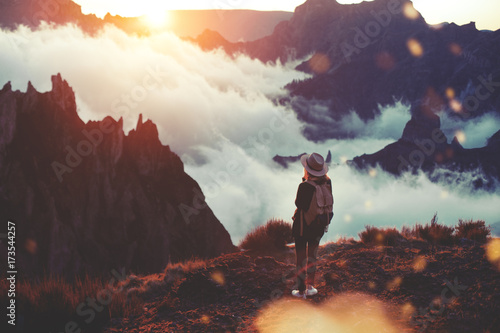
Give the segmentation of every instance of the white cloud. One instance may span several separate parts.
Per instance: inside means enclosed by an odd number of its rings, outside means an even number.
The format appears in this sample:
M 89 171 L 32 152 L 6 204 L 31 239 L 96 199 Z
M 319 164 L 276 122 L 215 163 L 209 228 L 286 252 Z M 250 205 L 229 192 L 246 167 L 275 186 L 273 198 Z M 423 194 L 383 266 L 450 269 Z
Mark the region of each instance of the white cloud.
M 484 147 L 487 143 L 487 140 L 500 129 L 500 117 L 494 113 L 490 112 L 479 117 L 466 121 L 458 117 L 450 117 L 444 113 L 440 113 L 441 121 L 443 131 L 447 137 L 449 142 L 458 134 L 465 140 L 461 142 L 463 147 L 468 149 Z
M 199 182 L 213 211 L 229 231 L 236 244 L 252 227 L 265 223 L 269 218 L 276 217 L 290 220 L 294 210 L 294 197 L 303 172 L 299 162 L 284 170 L 271 160 L 275 154 L 286 156 L 315 151 L 325 155 L 331 149 L 333 164 L 330 174 L 335 186 L 335 216 L 332 227 L 325 240 L 334 239 L 336 235 L 356 235 L 366 224 L 399 226 L 404 223 L 425 222 L 437 211 L 442 222 L 455 223 L 459 217 L 484 219 L 489 223 L 496 222 L 500 200 L 498 194 L 476 194 L 450 189 L 431 183 L 423 176 L 407 180 L 396 180 L 379 170 L 374 177 L 359 174 L 344 165 L 334 166 L 363 153 L 373 153 L 399 138 L 409 117 L 407 107 L 399 104 L 383 111 L 381 116 L 365 124 L 351 114 L 336 125 L 356 131 L 360 138 L 349 140 L 330 140 L 317 144 L 306 140 L 301 134 L 303 125 L 287 107 L 278 105 L 272 100 L 286 93 L 282 87 L 293 80 L 306 76 L 294 70 L 295 64 L 278 65 L 265 64 L 241 55 L 233 59 L 219 51 L 207 53 L 169 33 L 163 33 L 146 38 L 132 37 L 115 28 L 108 28 L 95 37 L 86 36 L 79 29 L 69 26 L 56 28 L 45 26 L 35 32 L 22 28 L 16 32 L 0 31 L 1 63 L 0 82 L 12 81 L 14 89 L 25 90 L 29 79 L 39 91 L 50 90 L 50 76 L 60 72 L 74 89 L 80 114 L 85 121 L 110 115 L 117 118 L 123 115 L 127 131 L 134 126 L 140 112 L 158 124 L 161 141 L 183 157 L 188 173 Z

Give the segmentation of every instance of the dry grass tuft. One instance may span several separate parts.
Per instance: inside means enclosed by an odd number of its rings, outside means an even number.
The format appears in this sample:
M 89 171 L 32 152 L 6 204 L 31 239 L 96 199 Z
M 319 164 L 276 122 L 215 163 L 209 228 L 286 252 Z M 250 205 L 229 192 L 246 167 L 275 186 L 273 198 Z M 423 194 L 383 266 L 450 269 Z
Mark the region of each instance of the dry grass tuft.
M 16 302 L 19 312 L 24 314 L 24 326 L 28 331 L 32 330 L 41 331 L 63 330 L 67 322 L 74 321 L 81 324 L 83 328 L 97 327 L 114 317 L 126 317 L 138 314 L 142 306 L 142 302 L 136 298 L 127 299 L 126 294 L 119 288 L 119 284 L 109 286 L 109 278 L 94 277 L 87 275 L 69 282 L 58 276 L 48 276 L 35 280 L 18 280 L 16 291 Z M 89 298 L 99 301 L 99 296 L 110 303 L 103 304 L 103 311 L 95 311 L 95 316 L 90 322 L 86 323 L 82 320 L 89 319 L 87 315 L 83 317 L 77 315 L 77 308 L 83 306 L 82 310 L 89 309 L 87 302 Z M 0 299 L 5 302 L 7 295 L 7 285 L 3 280 L 0 284 Z
M 240 248 L 248 250 L 253 250 L 261 252 L 271 252 L 283 250 L 287 248 L 287 244 L 293 242 L 292 233 L 292 228 L 291 224 L 279 219 L 271 219 L 264 225 L 256 228 L 246 235 L 239 245 Z
M 491 229 L 485 225 L 485 221 L 481 220 L 476 221 L 470 220 L 465 220 L 459 219 L 459 224 L 455 228 L 456 236 L 458 239 L 465 238 L 481 243 L 486 243 L 491 233 Z
M 371 226 L 365 226 L 365 230 L 359 233 L 358 235 L 363 243 L 367 245 L 388 246 L 392 246 L 396 245 L 400 241 L 404 239 L 404 238 L 399 232 L 396 228 L 379 228 Z

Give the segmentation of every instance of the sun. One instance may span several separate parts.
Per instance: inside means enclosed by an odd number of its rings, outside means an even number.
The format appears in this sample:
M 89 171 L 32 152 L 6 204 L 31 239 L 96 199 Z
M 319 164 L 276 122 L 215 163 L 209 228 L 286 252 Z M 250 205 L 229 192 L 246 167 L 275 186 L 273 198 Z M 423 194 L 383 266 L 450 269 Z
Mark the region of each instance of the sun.
M 160 28 L 166 26 L 169 20 L 169 15 L 168 11 L 164 10 L 152 10 L 145 14 L 145 20 L 147 24 L 154 28 Z

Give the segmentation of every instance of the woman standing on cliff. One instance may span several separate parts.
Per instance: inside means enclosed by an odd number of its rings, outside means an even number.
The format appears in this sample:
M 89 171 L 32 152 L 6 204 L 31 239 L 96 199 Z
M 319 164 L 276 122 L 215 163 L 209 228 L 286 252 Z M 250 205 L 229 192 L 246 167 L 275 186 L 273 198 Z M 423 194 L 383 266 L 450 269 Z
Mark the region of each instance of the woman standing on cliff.
M 312 153 L 313 154 L 301 156 L 301 162 L 304 167 L 304 176 L 301 183 L 298 188 L 295 203 L 297 208 L 294 215 L 293 220 L 292 234 L 295 239 L 296 260 L 297 268 L 297 287 L 299 288 L 292 291 L 292 296 L 304 298 L 317 294 L 317 289 L 313 286 L 315 277 L 317 249 L 321 238 L 328 229 L 329 224 L 333 216 L 333 199 L 331 179 L 327 175 L 328 167 L 320 154 Z

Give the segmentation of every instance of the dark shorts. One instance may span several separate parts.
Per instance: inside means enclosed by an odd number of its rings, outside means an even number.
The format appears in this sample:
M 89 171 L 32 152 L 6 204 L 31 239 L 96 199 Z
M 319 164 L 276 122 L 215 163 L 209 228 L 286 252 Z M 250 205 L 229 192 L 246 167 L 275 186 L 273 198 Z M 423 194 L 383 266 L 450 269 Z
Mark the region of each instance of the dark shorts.
M 309 226 L 304 220 L 303 225 L 303 234 L 304 235 L 300 236 L 300 218 L 296 218 L 293 223 L 292 230 L 292 234 L 294 238 L 302 237 L 308 240 L 312 240 L 316 239 L 319 240 L 324 234 L 324 229 L 330 222 L 327 215 L 325 214 L 323 215 L 319 215 Z

